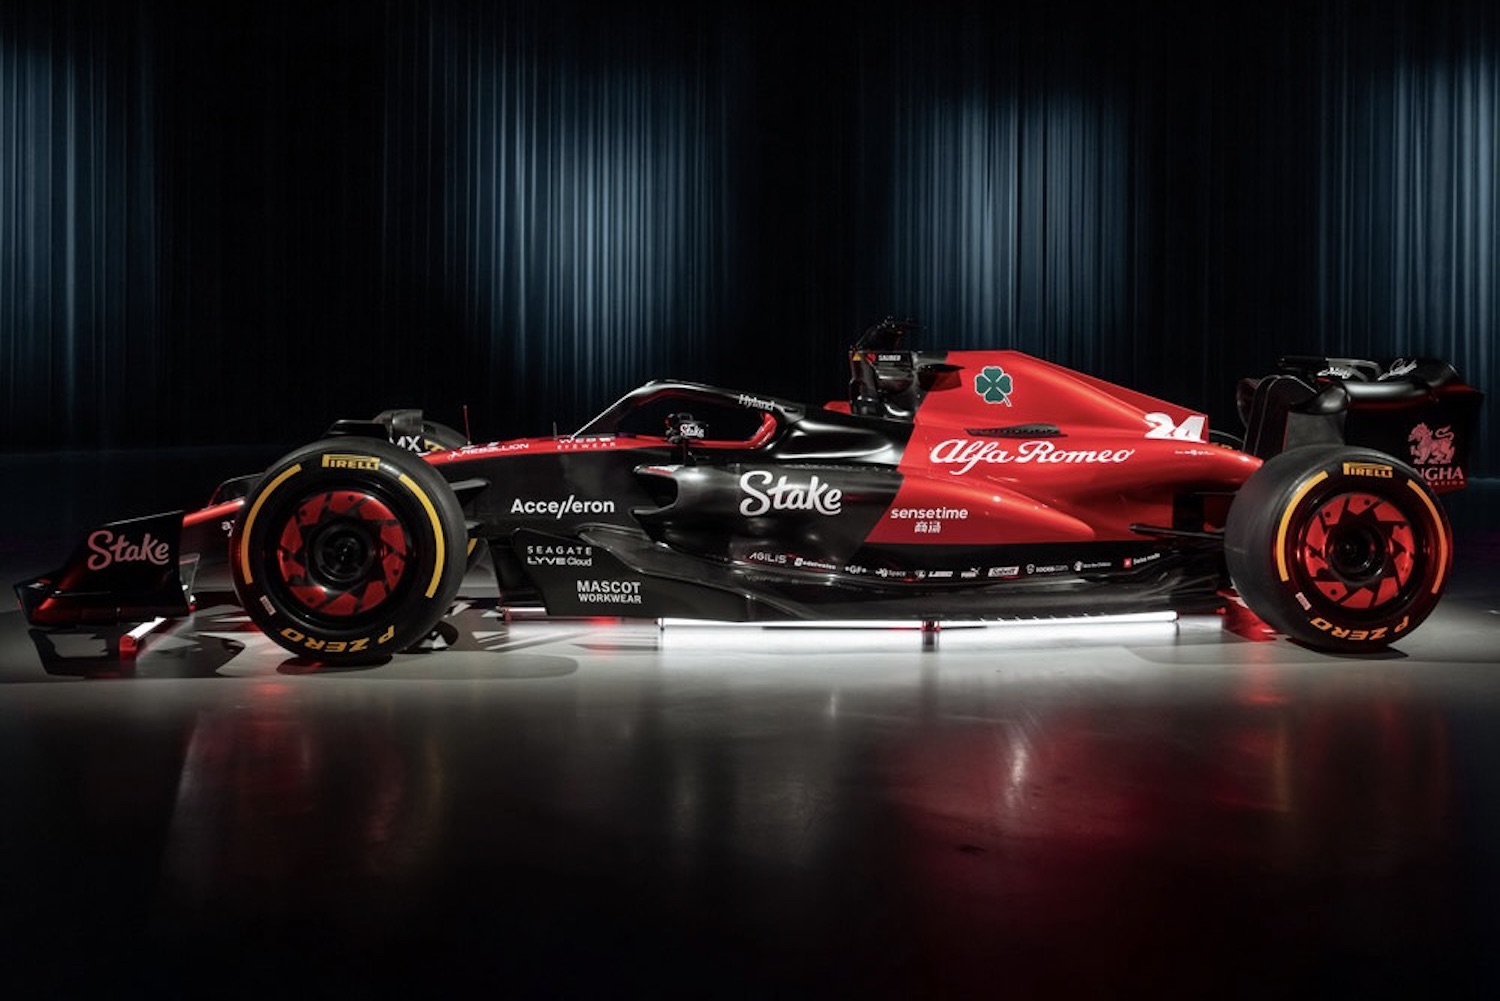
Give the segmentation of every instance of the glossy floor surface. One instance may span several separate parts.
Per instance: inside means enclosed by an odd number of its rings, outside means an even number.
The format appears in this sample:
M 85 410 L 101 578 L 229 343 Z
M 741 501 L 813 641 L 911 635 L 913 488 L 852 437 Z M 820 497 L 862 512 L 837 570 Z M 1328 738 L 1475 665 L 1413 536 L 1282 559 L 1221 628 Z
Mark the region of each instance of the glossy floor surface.
M 1211 617 L 1105 626 L 1037 625 L 945 630 L 931 643 L 912 630 L 729 629 L 506 618 L 477 597 L 456 616 L 453 648 L 359 670 L 321 671 L 290 660 L 220 602 L 156 633 L 133 661 L 116 659 L 92 636 L 32 640 L 12 605 L 0 613 L 0 983 L 4 996 L 395 996 L 986 996 L 1496 996 L 1500 978 L 1500 548 L 1493 483 L 1453 498 L 1460 553 L 1454 586 L 1435 616 L 1385 657 L 1331 658 Z M 57 560 L 112 491 L 12 496 L 3 515 L 7 581 Z M 9 462 L 8 485 L 96 473 Z

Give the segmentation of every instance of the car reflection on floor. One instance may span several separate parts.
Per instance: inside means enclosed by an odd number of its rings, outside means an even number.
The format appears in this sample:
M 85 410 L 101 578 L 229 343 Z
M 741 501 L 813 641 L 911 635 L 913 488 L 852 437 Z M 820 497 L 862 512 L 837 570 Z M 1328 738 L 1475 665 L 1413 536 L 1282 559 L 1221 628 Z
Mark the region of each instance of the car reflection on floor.
M 253 630 L 227 596 L 204 594 L 192 619 L 164 624 L 124 659 L 99 635 L 29 635 L 17 611 L 0 612 L 0 795 L 8 814 L 0 833 L 0 940 L 15 958 L 0 976 L 24 993 L 96 990 L 187 992 L 232 969 L 234 994 L 316 990 L 595 993 L 974 995 L 1248 994 L 1327 989 L 1373 996 L 1491 996 L 1498 985 L 1489 953 L 1500 904 L 1500 703 L 1495 531 L 1481 519 L 1462 525 L 1459 573 L 1445 602 L 1420 630 L 1378 658 L 1331 658 L 1221 616 L 984 628 L 746 628 L 614 620 L 549 621 L 506 612 L 476 593 L 461 603 L 434 648 L 364 668 L 331 670 L 298 660 Z

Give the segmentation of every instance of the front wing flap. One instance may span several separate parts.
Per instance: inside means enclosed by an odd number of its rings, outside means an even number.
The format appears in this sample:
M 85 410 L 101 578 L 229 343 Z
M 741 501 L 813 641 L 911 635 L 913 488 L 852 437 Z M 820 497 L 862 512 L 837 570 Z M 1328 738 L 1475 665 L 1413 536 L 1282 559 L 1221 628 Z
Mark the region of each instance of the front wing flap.
M 181 563 L 182 511 L 104 524 L 88 533 L 65 564 L 51 572 L 14 585 L 24 615 L 31 626 L 55 628 L 143 621 L 160 616 L 181 617 L 190 612 Z

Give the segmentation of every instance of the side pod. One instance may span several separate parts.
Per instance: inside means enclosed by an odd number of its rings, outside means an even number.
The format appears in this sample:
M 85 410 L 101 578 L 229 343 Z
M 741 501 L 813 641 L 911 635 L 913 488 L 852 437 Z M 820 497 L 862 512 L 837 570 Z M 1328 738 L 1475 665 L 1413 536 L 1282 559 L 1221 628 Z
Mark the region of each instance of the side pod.
M 180 617 L 190 613 L 186 590 L 179 565 L 182 519 L 181 511 L 110 523 L 91 530 L 66 563 L 57 570 L 14 586 L 25 618 L 32 626 L 53 628 L 141 621 L 159 616 Z

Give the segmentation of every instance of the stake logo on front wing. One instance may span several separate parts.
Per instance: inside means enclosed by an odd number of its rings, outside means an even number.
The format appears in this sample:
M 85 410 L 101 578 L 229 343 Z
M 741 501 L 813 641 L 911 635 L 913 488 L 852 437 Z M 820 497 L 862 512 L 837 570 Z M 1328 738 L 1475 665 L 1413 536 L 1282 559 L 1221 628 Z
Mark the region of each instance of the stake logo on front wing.
M 963 438 L 947 439 L 933 447 L 928 460 L 934 465 L 953 465 L 960 467 L 950 471 L 953 476 L 967 474 L 978 464 L 1118 464 L 1126 461 L 1136 453 L 1134 448 L 1106 449 L 1064 449 L 1047 440 L 1027 440 L 1013 448 L 1006 444 L 994 441 L 981 441 Z
M 90 571 L 100 571 L 118 563 L 149 563 L 156 566 L 166 566 L 170 557 L 170 547 L 167 542 L 155 539 L 148 531 L 139 541 L 133 541 L 123 535 L 118 536 L 105 528 L 88 535 L 87 546 L 91 553 L 86 564 Z

